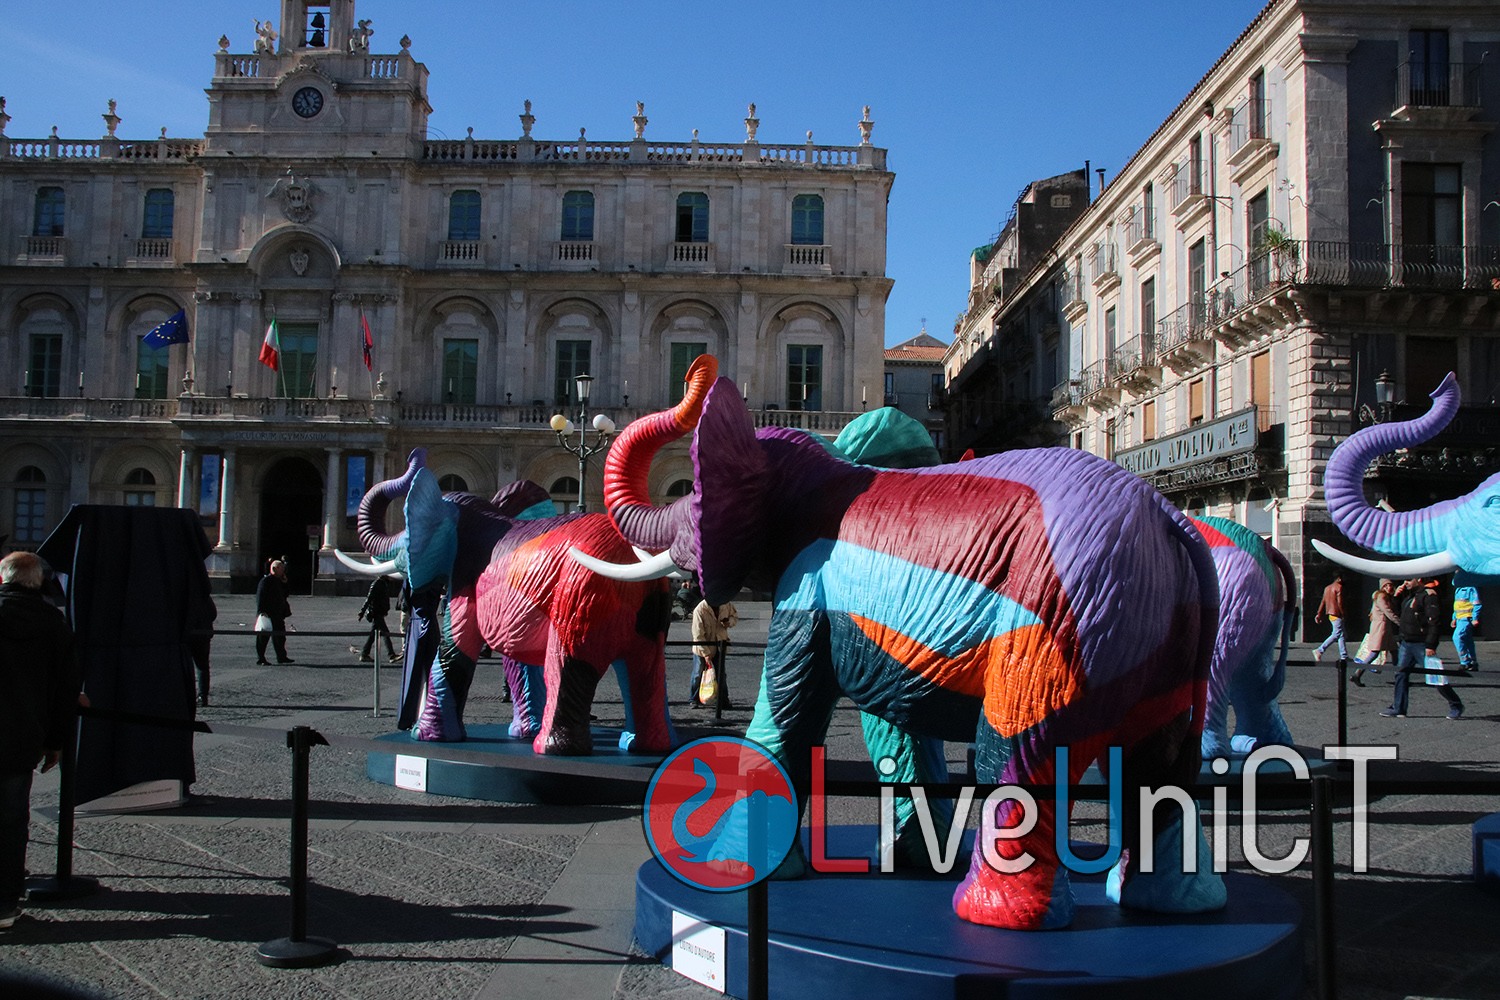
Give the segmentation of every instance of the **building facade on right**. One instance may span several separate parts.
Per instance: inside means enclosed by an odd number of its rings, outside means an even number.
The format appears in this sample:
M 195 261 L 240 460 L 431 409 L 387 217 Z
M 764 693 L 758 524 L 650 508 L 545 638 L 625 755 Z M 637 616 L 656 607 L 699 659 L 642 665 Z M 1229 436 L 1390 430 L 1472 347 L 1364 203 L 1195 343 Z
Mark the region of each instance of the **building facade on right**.
M 1486 0 L 1452 0 L 1414 5 L 1387 0 L 1272 0 L 1039 262 L 977 310 L 973 294 L 945 360 L 950 406 L 995 416 L 986 424 L 966 424 L 982 452 L 1037 443 L 1069 444 L 1110 458 L 1142 475 L 1185 511 L 1231 517 L 1274 541 L 1300 570 L 1306 619 L 1335 568 L 1311 550 L 1312 538 L 1342 543 L 1324 505 L 1322 473 L 1334 446 L 1364 423 L 1415 415 L 1448 371 L 1457 373 L 1465 406 L 1448 431 L 1424 448 L 1382 458 L 1366 479 L 1371 500 L 1406 510 L 1469 491 L 1500 467 L 1500 68 L 1500 6 Z M 954 453 L 966 445 L 952 419 Z

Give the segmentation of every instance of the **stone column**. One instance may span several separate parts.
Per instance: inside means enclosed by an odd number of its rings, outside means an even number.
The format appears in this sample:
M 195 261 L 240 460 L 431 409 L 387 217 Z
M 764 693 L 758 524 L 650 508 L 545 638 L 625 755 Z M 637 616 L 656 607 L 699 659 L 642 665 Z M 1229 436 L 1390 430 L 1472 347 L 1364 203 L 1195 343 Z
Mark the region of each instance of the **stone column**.
M 193 477 L 192 472 L 195 455 L 195 449 L 185 446 L 182 450 L 180 462 L 177 506 L 181 508 L 196 509 L 191 489 Z
M 327 453 L 327 471 L 325 483 L 325 502 L 323 540 L 324 550 L 335 548 L 337 544 L 337 529 L 342 507 L 339 468 L 342 450 L 337 448 L 328 448 Z
M 216 549 L 226 551 L 234 548 L 234 510 L 233 505 L 235 465 L 236 454 L 234 449 L 228 447 L 223 451 L 220 484 L 219 511 L 219 538 Z

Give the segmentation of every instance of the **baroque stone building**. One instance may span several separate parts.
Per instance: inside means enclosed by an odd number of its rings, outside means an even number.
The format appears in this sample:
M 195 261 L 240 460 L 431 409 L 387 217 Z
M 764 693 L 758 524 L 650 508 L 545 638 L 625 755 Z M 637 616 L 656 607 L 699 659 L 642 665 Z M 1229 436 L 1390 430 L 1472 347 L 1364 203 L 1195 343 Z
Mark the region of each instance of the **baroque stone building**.
M 1388 0 L 1272 0 L 1063 234 L 1032 264 L 999 283 L 1000 264 L 975 262 L 974 290 L 946 362 L 955 450 L 965 446 L 960 427 L 986 451 L 1028 444 L 1066 444 L 1110 457 L 1145 477 L 1182 509 L 1230 517 L 1255 529 L 1284 549 L 1302 574 L 1307 621 L 1333 568 L 1310 548 L 1313 537 L 1346 546 L 1329 520 L 1322 490 L 1322 473 L 1333 447 L 1363 423 L 1421 411 L 1445 372 L 1457 372 L 1466 406 L 1459 421 L 1429 448 L 1381 459 L 1367 481 L 1372 500 L 1408 510 L 1467 492 L 1500 466 L 1500 136 L 1499 7 L 1485 0 L 1443 0 L 1417 5 Z
M 202 137 L 126 139 L 112 100 L 101 139 L 10 138 L 0 104 L 0 361 L 9 381 L 0 386 L 0 530 L 12 548 L 36 546 L 72 503 L 155 503 L 196 507 L 215 546 L 209 565 L 217 587 L 246 586 L 273 555 L 288 555 L 297 584 L 332 586 L 340 570 L 331 549 L 356 549 L 352 509 L 367 485 L 398 473 L 411 449 L 423 445 L 444 487 L 486 494 L 519 477 L 541 482 L 563 507 L 578 496 L 579 461 L 559 447 L 547 421 L 557 411 L 576 416 L 575 375 L 594 377 L 590 411 L 624 422 L 673 403 L 691 357 L 711 351 L 761 420 L 835 434 L 880 386 L 886 295 L 886 204 L 893 180 L 866 108 L 850 146 L 762 143 L 751 104 L 742 142 L 650 140 L 645 106 L 621 110 L 634 136 L 620 141 L 540 138 L 527 100 L 514 139 L 429 139 L 426 66 L 415 59 L 408 37 L 380 55 L 352 0 L 282 0 L 280 24 L 260 23 L 250 45 L 219 38 Z M 661 497 L 681 490 L 690 473 L 684 448 L 658 461 L 650 486 Z M 181 310 L 191 342 L 153 350 L 141 337 Z M 278 372 L 257 361 L 273 319 L 281 356 Z M 598 497 L 600 459 L 582 492 Z

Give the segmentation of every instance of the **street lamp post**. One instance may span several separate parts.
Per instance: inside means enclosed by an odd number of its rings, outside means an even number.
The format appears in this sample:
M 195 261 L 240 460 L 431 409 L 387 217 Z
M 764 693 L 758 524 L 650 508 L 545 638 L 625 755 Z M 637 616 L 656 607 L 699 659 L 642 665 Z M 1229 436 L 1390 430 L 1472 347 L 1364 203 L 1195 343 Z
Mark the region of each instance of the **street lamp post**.
M 1394 381 L 1387 371 L 1383 370 L 1374 383 L 1378 417 L 1379 422 L 1388 422 L 1391 418 L 1395 385 Z
M 587 439 L 590 423 L 587 413 L 587 404 L 593 377 L 587 374 L 580 374 L 575 379 L 578 402 L 578 422 L 575 428 L 574 422 L 560 413 L 553 416 L 549 423 L 557 435 L 559 445 L 572 454 L 577 456 L 579 461 L 577 513 L 585 512 L 585 489 L 588 461 L 590 457 L 607 449 L 610 436 L 615 430 L 614 422 L 604 414 L 597 414 L 592 421 L 592 426 L 598 435 L 591 445 Z M 576 428 L 578 435 L 576 444 L 569 440 Z

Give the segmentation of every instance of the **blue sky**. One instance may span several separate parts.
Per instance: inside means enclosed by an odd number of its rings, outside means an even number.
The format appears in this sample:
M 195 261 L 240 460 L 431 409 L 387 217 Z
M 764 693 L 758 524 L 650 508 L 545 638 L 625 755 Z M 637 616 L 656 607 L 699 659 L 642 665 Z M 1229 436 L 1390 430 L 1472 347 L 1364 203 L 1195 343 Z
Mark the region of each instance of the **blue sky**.
M 875 144 L 887 148 L 896 179 L 890 200 L 887 274 L 896 281 L 887 306 L 888 345 L 927 329 L 946 342 L 967 299 L 967 253 L 992 239 L 1024 184 L 1090 163 L 1111 178 L 1259 11 L 1264 0 L 1032 0 L 700 3 L 573 0 L 357 0 L 358 17 L 373 20 L 373 51 L 393 54 L 403 33 L 429 70 L 433 136 L 517 137 L 523 100 L 532 99 L 538 138 L 575 139 L 581 126 L 596 141 L 627 140 L 637 99 L 646 103 L 649 139 L 687 140 L 695 127 L 704 141 L 742 142 L 747 103 L 756 102 L 762 143 L 790 143 L 857 144 L 861 106 L 871 104 Z M 234 53 L 253 49 L 253 18 L 280 17 L 280 0 L 72 0 L 65 4 L 10 0 L 2 20 L 6 54 L 0 73 L 11 138 L 46 137 L 55 124 L 63 138 L 97 137 L 108 98 L 117 99 L 121 137 L 199 136 L 207 125 L 206 88 L 219 35 L 228 34 Z

